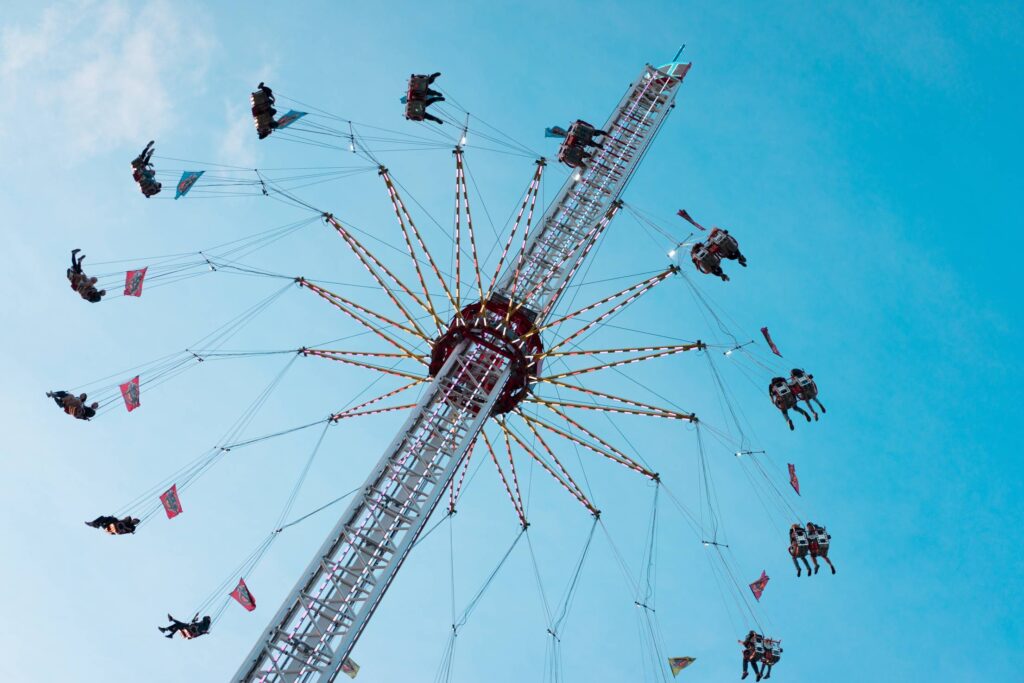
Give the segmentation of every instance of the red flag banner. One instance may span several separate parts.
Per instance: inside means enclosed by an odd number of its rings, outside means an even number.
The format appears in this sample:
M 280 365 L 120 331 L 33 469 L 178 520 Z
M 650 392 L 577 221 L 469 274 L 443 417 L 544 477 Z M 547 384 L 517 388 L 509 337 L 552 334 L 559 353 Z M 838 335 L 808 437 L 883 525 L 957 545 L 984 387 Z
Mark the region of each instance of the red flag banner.
M 668 661 L 673 677 L 677 676 L 679 672 L 691 665 L 695 661 L 695 657 L 669 657 Z
M 772 338 L 767 327 L 766 326 L 761 328 L 761 331 L 766 341 L 774 354 L 782 358 L 782 356 Z
M 148 267 L 137 270 L 133 270 L 127 271 L 126 276 L 124 295 L 137 297 L 141 296 L 143 283 Z
M 350 659 L 345 659 L 340 670 L 351 678 L 356 678 L 360 668 L 357 663 Z
M 685 209 L 681 209 L 676 213 L 682 218 L 690 223 L 700 230 L 705 231 L 707 230 L 694 220 Z
M 119 385 L 128 413 L 141 406 L 140 405 L 140 379 L 138 375 L 127 382 Z
M 794 464 L 788 464 L 788 469 L 790 477 L 790 482 L 793 488 L 799 496 L 800 494 L 800 487 L 798 478 L 796 473 Z
M 768 583 L 769 578 L 765 571 L 763 571 L 759 579 L 749 585 L 755 599 L 759 601 Z
M 238 584 L 234 590 L 230 593 L 230 597 L 234 599 L 248 611 L 251 612 L 255 609 L 256 605 L 255 599 L 249 590 L 243 579 L 240 578 Z
M 175 483 L 168 490 L 161 494 L 160 499 L 167 515 L 168 519 L 172 519 L 183 512 Z

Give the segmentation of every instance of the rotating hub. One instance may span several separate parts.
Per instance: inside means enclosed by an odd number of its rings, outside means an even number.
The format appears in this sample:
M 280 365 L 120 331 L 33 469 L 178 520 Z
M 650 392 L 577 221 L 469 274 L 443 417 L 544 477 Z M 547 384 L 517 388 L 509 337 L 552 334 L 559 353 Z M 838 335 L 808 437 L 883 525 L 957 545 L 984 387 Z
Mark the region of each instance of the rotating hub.
M 542 360 L 543 348 L 539 333 L 534 323 L 536 314 L 528 309 L 516 307 L 503 297 L 495 296 L 487 300 L 467 305 L 451 322 L 448 329 L 433 344 L 429 374 L 435 377 L 452 353 L 462 341 L 467 340 L 484 347 L 507 358 L 510 364 L 510 377 L 494 405 L 493 414 L 502 414 L 513 410 L 529 393 L 534 378 L 538 376 Z

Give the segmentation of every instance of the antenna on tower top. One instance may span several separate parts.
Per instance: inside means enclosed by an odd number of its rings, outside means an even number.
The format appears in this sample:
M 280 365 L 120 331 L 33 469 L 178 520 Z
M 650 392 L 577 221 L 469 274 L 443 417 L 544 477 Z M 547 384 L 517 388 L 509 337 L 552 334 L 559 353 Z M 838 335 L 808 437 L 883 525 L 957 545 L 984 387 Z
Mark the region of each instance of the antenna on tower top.
M 672 61 L 673 63 L 678 62 L 678 60 L 682 52 L 686 46 L 685 42 L 684 44 L 681 45 Z

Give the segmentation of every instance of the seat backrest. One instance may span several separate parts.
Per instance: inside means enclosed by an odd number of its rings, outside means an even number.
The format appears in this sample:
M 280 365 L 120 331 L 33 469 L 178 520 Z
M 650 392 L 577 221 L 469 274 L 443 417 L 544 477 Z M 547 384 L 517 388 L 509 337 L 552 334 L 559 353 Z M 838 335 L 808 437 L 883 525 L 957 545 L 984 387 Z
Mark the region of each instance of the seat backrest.
M 559 161 L 575 166 L 582 162 L 583 159 L 580 148 L 575 144 L 575 139 L 570 137 L 560 146 L 558 154 Z M 569 140 L 573 140 L 573 144 L 569 144 Z
M 406 104 L 406 116 L 411 119 L 416 120 L 422 120 L 425 113 L 425 107 L 422 100 L 415 100 L 410 98 Z
M 428 88 L 427 77 L 420 75 L 413 75 L 410 78 L 407 94 L 408 99 L 423 99 Z

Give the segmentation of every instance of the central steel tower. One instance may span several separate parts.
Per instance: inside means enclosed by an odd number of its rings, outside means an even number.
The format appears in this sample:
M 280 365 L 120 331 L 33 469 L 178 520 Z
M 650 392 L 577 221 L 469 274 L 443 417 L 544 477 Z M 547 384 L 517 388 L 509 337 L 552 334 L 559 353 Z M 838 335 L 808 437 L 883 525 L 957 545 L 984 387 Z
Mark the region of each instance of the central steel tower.
M 626 92 L 602 129 L 608 134 L 588 162 L 567 180 L 512 265 L 485 300 L 470 306 L 479 329 L 456 335 L 448 333 L 435 342 L 433 379 L 410 416 L 370 474 L 361 492 L 341 517 L 234 676 L 238 683 L 330 683 L 349 666 L 349 655 L 487 419 L 521 397 L 528 388 L 529 372 L 523 369 L 524 348 L 540 342 L 537 331 L 591 247 L 595 225 L 614 214 L 620 196 L 672 107 L 676 92 L 691 65 L 674 63 L 658 68 L 647 65 Z M 458 312 L 452 330 L 464 313 Z

